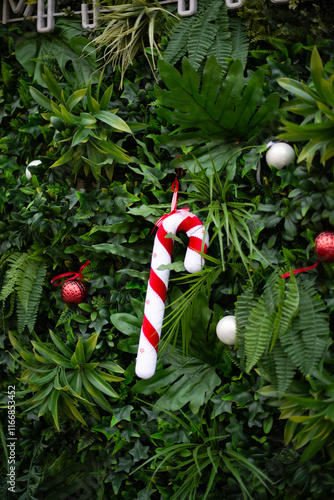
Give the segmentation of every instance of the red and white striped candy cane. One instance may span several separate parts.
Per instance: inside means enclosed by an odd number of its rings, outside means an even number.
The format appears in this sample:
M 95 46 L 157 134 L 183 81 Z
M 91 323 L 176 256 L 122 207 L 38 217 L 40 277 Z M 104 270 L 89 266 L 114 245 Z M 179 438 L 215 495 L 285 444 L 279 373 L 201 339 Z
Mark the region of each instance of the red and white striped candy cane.
M 168 265 L 171 261 L 173 246 L 173 238 L 165 238 L 168 233 L 174 234 L 183 230 L 189 238 L 189 242 L 184 262 L 186 270 L 191 274 L 202 270 L 204 260 L 198 252 L 206 252 L 210 237 L 205 232 L 203 224 L 195 215 L 184 209 L 180 209 L 164 216 L 158 222 L 159 227 L 155 238 L 152 255 L 151 268 L 145 303 L 143 324 L 140 335 L 135 371 L 138 377 L 148 379 L 154 375 L 156 367 L 158 345 L 162 329 L 165 306 L 165 301 L 170 271 L 157 269 L 163 264 Z M 205 237 L 203 249 L 202 244 Z

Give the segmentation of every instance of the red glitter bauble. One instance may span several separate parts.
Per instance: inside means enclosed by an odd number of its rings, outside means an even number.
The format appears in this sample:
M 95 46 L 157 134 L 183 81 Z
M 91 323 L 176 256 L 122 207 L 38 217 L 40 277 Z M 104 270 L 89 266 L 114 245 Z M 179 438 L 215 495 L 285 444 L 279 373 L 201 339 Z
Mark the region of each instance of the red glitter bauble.
M 334 232 L 326 231 L 321 233 L 316 237 L 315 242 L 315 246 L 314 250 L 317 257 L 319 261 L 330 262 L 334 262 Z
M 61 294 L 64 301 L 69 304 L 77 304 L 81 303 L 85 300 L 87 293 L 87 286 L 80 281 L 76 280 L 68 280 L 63 283 L 61 291 Z

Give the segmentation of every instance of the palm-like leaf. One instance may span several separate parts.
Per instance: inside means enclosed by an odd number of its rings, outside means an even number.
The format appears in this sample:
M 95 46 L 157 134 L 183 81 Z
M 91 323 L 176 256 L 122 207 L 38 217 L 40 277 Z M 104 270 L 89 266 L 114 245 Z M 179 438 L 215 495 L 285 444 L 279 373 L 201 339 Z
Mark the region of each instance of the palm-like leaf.
M 160 107 L 156 112 L 171 124 L 180 126 L 186 133 L 180 133 L 177 137 L 164 135 L 159 137 L 159 141 L 175 146 L 189 144 L 199 146 L 206 142 L 206 150 L 219 147 L 229 141 L 248 140 L 266 125 L 278 108 L 279 102 L 279 94 L 273 93 L 266 98 L 263 91 L 264 75 L 261 70 L 256 71 L 248 81 L 243 75 L 242 64 L 238 59 L 232 64 L 225 79 L 221 84 L 220 76 L 223 68 L 217 63 L 215 56 L 210 56 L 205 64 L 201 82 L 198 74 L 187 58 L 183 58 L 182 63 L 183 76 L 166 61 L 160 60 L 158 66 L 160 76 L 169 90 L 158 89 L 154 92 Z M 203 163 L 198 153 L 194 149 L 193 154 Z
M 298 97 L 287 103 L 284 107 L 294 113 L 305 117 L 304 121 L 300 124 L 298 124 L 286 121 L 283 133 L 278 136 L 279 139 L 290 141 L 308 141 L 298 157 L 298 163 L 306 159 L 308 167 L 311 166 L 314 156 L 319 151 L 321 156 L 320 160 L 323 165 L 327 160 L 334 156 L 334 74 L 326 79 L 325 72 L 319 54 L 315 46 L 313 50 L 311 58 L 311 75 L 313 83 L 313 87 L 309 87 L 302 83 L 292 79 L 284 78 L 278 79 L 278 83 L 284 88 Z M 313 120 L 315 123 L 308 123 Z

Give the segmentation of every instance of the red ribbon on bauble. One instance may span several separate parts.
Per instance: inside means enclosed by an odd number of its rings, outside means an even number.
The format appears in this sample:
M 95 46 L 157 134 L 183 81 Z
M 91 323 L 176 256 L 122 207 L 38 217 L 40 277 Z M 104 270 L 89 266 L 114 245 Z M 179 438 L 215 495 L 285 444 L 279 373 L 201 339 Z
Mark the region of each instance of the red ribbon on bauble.
M 62 285 L 61 294 L 64 301 L 69 304 L 78 304 L 84 301 L 87 295 L 87 286 L 81 282 L 82 278 L 83 280 L 82 271 L 86 266 L 90 264 L 89 260 L 84 264 L 82 265 L 78 273 L 72 272 L 68 272 L 57 276 L 51 280 L 51 284 L 54 286 Z M 68 276 L 70 276 L 59 283 L 55 283 L 55 281 L 59 280 Z
M 334 262 L 334 231 L 326 231 L 319 234 L 315 239 L 315 245 L 314 250 L 315 254 L 318 259 L 316 263 L 311 266 L 302 268 L 296 269 L 292 271 L 293 274 L 297 274 L 303 272 L 308 271 L 318 266 L 319 262 L 326 262 L 330 263 Z M 285 279 L 291 275 L 290 271 L 280 276 Z

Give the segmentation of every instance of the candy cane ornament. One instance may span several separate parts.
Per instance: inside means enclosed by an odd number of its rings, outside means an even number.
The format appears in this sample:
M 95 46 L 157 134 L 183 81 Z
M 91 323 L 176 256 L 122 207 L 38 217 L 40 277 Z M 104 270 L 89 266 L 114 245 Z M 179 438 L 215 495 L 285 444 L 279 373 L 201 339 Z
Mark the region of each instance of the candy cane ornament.
M 151 269 L 145 302 L 143 323 L 140 335 L 135 371 L 138 377 L 148 379 L 154 375 L 156 367 L 158 345 L 162 329 L 165 307 L 165 301 L 170 271 L 168 269 L 158 270 L 162 264 L 168 265 L 171 261 L 174 240 L 165 236 L 169 233 L 176 234 L 182 231 L 186 233 L 189 238 L 189 242 L 184 261 L 185 268 L 190 273 L 200 272 L 205 262 L 199 252 L 206 252 L 209 242 L 209 237 L 200 219 L 186 209 L 175 210 L 177 196 L 173 196 L 172 212 L 163 216 L 158 222 L 158 230 L 156 234 L 152 254 Z

